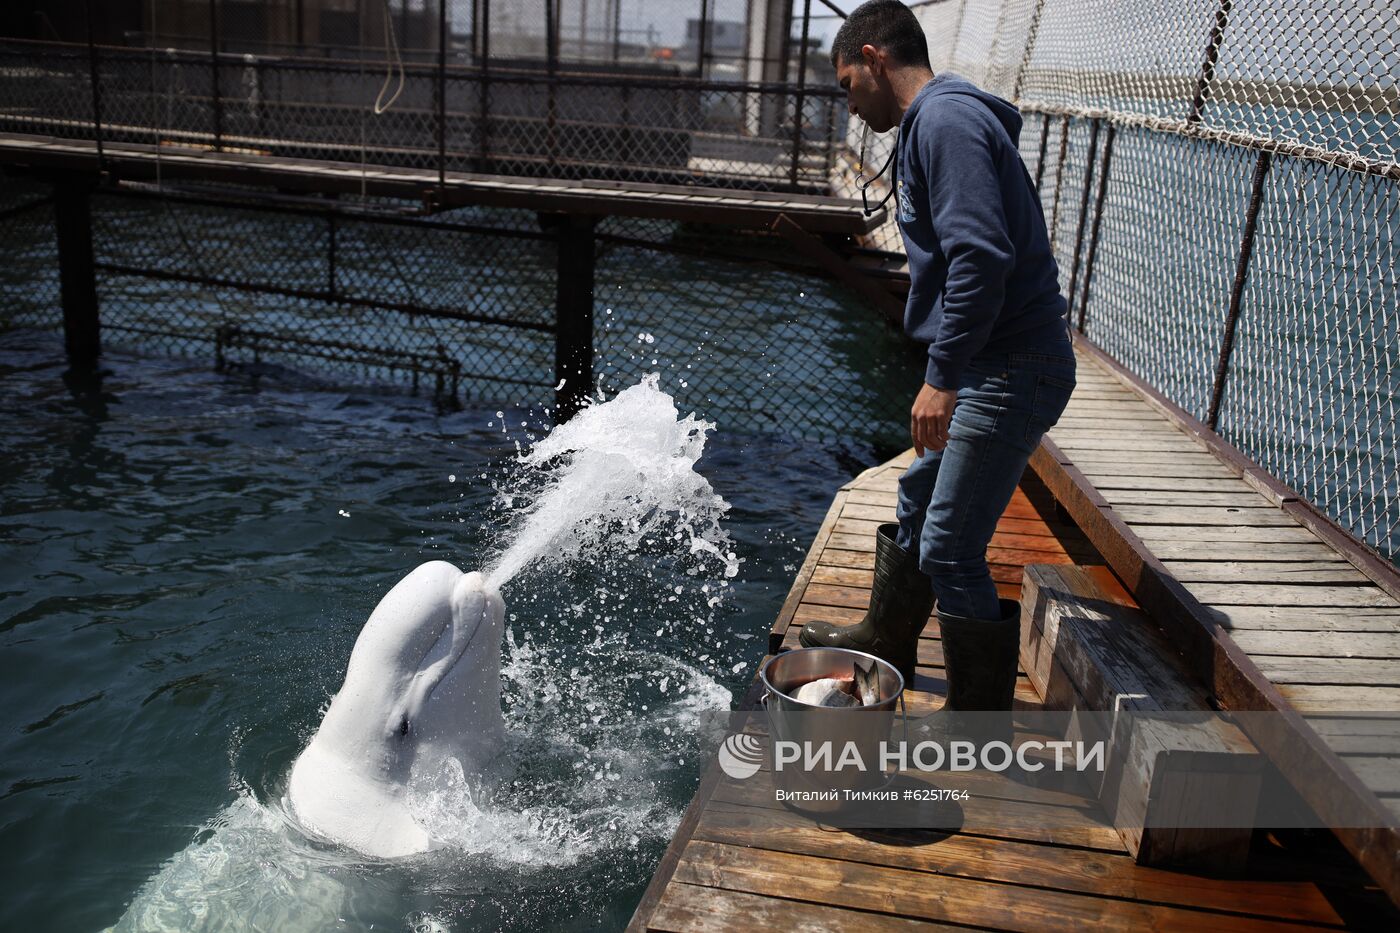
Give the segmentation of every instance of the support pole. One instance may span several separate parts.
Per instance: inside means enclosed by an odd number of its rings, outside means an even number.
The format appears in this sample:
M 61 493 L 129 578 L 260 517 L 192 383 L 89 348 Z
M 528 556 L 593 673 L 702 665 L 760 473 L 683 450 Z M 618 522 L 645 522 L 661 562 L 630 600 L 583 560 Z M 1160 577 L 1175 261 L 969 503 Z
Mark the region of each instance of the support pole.
M 701 0 L 700 13 L 697 41 L 698 52 L 697 57 L 697 78 L 704 80 L 705 61 L 707 56 L 707 27 L 710 16 L 709 0 Z
M 488 171 L 490 156 L 490 33 L 491 27 L 490 0 L 479 0 L 481 7 L 479 25 L 480 29 L 479 56 L 477 64 L 480 86 L 479 118 L 478 122 L 479 144 L 478 171 Z
M 1251 198 L 1248 206 L 1222 338 L 1206 421 L 1207 426 L 1212 430 L 1216 430 L 1235 341 L 1237 325 L 1241 310 L 1243 293 L 1251 261 L 1259 212 L 1262 202 L 1266 178 L 1271 165 L 1272 154 L 1266 150 L 1259 153 L 1253 176 Z
M 552 170 L 558 161 L 557 143 L 557 76 L 559 41 L 559 29 L 556 0 L 545 0 L 546 65 L 547 69 L 546 136 L 547 159 Z
M 73 371 L 92 371 L 96 369 L 100 348 L 100 332 L 99 309 L 95 278 L 90 205 L 91 183 L 66 179 L 55 184 L 55 224 L 57 240 L 66 351 Z
M 596 217 L 570 214 L 547 221 L 557 231 L 556 345 L 555 378 L 557 386 L 555 424 L 566 421 L 582 407 L 592 387 L 593 377 L 593 308 L 596 248 L 594 232 Z
M 212 104 L 214 127 L 215 149 L 222 152 L 223 122 L 223 114 L 220 90 L 219 71 L 218 0 L 209 0 L 211 85 Z
M 797 89 L 795 98 L 792 158 L 790 169 L 790 184 L 793 190 L 797 190 L 801 147 L 803 136 L 803 113 L 805 102 L 805 87 L 810 20 L 811 0 L 804 0 L 802 33 L 798 59 Z
M 97 48 L 94 37 L 92 0 L 86 0 L 84 9 L 90 74 L 90 84 L 95 140 L 99 172 L 105 173 L 106 169 L 103 136 L 100 73 Z
M 446 86 L 445 77 L 448 24 L 447 4 L 448 0 L 439 0 L 439 16 L 438 20 L 439 40 L 436 85 L 436 122 L 438 153 L 438 198 L 442 202 L 442 190 L 445 186 L 446 126 Z
M 1197 124 L 1201 121 L 1205 105 L 1213 84 L 1215 68 L 1224 32 L 1228 24 L 1233 0 L 1220 0 L 1208 39 L 1203 61 L 1191 107 L 1187 120 L 1188 124 Z
M 1085 332 L 1087 311 L 1091 284 L 1097 252 L 1114 142 L 1116 135 L 1116 124 L 1109 122 L 1107 132 L 1090 236 L 1085 271 L 1084 283 L 1079 303 L 1077 329 L 1081 334 Z
M 1090 188 L 1093 178 L 1098 146 L 1100 123 L 1099 118 L 1094 118 L 1091 124 L 1091 131 L 1076 232 L 1075 247 L 1067 296 L 1067 315 L 1071 315 L 1071 309 L 1074 299 L 1082 252 L 1086 220 L 1089 210 Z

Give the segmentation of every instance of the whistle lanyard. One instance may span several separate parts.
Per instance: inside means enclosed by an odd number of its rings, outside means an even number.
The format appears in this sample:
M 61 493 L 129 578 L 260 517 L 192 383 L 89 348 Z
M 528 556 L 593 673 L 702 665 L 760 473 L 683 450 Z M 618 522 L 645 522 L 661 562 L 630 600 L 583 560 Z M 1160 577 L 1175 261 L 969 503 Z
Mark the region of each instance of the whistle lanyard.
M 894 140 L 891 151 L 885 163 L 875 175 L 867 178 L 865 174 L 866 154 L 866 145 L 869 129 L 867 123 L 862 131 L 858 172 L 855 182 L 861 194 L 863 215 L 868 217 L 881 210 L 895 193 L 898 170 L 895 164 L 898 151 L 898 130 Z M 887 170 L 891 170 L 891 174 L 889 191 L 874 207 L 870 206 L 868 199 L 868 190 Z

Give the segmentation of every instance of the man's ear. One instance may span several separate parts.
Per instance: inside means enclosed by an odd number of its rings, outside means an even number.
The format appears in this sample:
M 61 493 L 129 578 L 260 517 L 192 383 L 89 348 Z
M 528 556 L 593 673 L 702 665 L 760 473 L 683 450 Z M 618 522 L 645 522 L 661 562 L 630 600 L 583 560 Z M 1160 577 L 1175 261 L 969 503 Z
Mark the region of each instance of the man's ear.
M 867 69 L 877 76 L 882 72 L 883 60 L 879 49 L 870 44 L 866 44 L 861 47 L 862 58 Z

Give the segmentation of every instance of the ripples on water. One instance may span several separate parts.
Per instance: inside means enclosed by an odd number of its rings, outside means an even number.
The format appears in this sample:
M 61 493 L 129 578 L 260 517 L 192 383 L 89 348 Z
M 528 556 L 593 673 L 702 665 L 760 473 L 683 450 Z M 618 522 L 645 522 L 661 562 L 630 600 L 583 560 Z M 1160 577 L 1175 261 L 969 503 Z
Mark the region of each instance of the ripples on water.
M 224 377 L 204 366 L 111 355 L 101 396 L 75 396 L 61 382 L 61 348 L 50 336 L 0 335 L 0 429 L 5 451 L 0 503 L 6 558 L 0 565 L 0 743 L 0 843 L 8 888 L 0 928 L 96 930 L 123 919 L 128 926 L 392 929 L 587 929 L 624 926 L 693 789 L 703 753 L 694 730 L 702 711 L 725 708 L 752 676 L 782 596 L 835 489 L 849 474 L 852 454 L 717 431 L 698 467 L 733 508 L 724 521 L 743 565 L 722 603 L 658 551 L 640 559 L 583 561 L 561 571 L 524 573 L 508 586 L 502 689 L 513 745 L 487 793 L 446 775 L 416 801 L 426 814 L 438 813 L 455 848 L 399 864 L 367 863 L 303 837 L 285 817 L 279 800 L 288 771 L 340 683 L 354 638 L 378 599 L 418 562 L 440 557 L 472 570 L 496 549 L 504 502 L 492 492 L 517 449 L 493 407 L 444 414 L 415 398 L 308 390 L 289 378 Z M 532 420 L 528 412 L 506 411 L 508 424 Z

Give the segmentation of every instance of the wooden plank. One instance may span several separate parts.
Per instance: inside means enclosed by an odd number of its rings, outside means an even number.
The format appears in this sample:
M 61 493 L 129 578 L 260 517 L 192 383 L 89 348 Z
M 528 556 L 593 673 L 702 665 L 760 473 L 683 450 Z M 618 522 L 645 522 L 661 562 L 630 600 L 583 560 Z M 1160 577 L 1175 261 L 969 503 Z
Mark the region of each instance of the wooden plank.
M 871 830 L 858 833 L 834 833 L 822 830 L 806 818 L 787 811 L 717 805 L 706 809 L 694 837 L 720 843 L 834 858 L 1109 897 L 1243 913 L 1306 923 L 1339 924 L 1340 916 L 1315 885 L 1286 880 L 1266 881 L 1223 879 L 1137 866 L 1120 854 L 1096 850 L 1054 847 L 1007 838 L 988 838 L 960 832 L 950 835 L 927 833 L 929 844 L 918 845 L 919 836 L 908 832 Z
M 818 566 L 844 567 L 873 570 L 875 560 L 873 551 L 851 551 L 832 547 L 828 547 L 821 550 L 818 556 Z
M 1227 524 L 1205 525 L 1146 524 L 1124 521 L 1131 531 L 1155 552 L 1159 542 L 1185 541 L 1190 542 L 1242 543 L 1317 544 L 1317 538 L 1309 531 L 1295 524 L 1272 524 L 1252 526 Z M 1121 510 L 1114 510 L 1122 520 Z
M 916 920 L 861 910 L 849 910 L 780 897 L 726 890 L 707 885 L 696 885 L 677 881 L 669 885 L 644 929 L 680 933 L 732 933 L 737 930 L 770 931 L 774 933 L 790 933 L 795 930 L 837 930 L 910 931 L 949 928 L 926 920 Z
M 1337 754 L 1400 756 L 1400 714 L 1392 713 L 1388 715 L 1361 717 L 1308 717 L 1308 723 L 1327 743 Z
M 1330 560 L 1290 561 L 1189 561 L 1163 560 L 1177 580 L 1195 582 L 1282 583 L 1330 583 L 1364 585 L 1370 581 L 1353 566 L 1338 556 Z
M 1236 871 L 1247 861 L 1252 833 L 1250 827 L 1196 826 L 1214 813 L 1253 812 L 1261 786 L 1262 761 L 1237 727 L 1215 716 L 1184 726 L 1168 721 L 1123 717 L 1110 733 L 1094 728 L 1104 717 L 1083 718 L 1087 740 L 1108 742 L 1108 766 L 1095 790 L 1130 853 L 1142 864 L 1195 864 Z M 1127 712 L 1209 711 L 1205 697 L 1180 664 L 1161 632 L 1136 608 L 1123 605 L 1100 588 L 1094 575 L 1074 566 L 1027 566 L 1022 598 L 1021 656 L 1023 667 L 1050 709 Z
M 1066 452 L 1073 456 L 1079 451 L 1093 451 L 1107 456 L 1121 451 L 1139 461 L 1155 455 L 1175 458 L 1211 457 L 1184 436 L 1158 436 L 1146 431 L 1129 431 L 1117 432 L 1095 431 L 1091 432 L 1061 431 L 1056 427 L 1054 434 L 1056 443 Z
M 843 518 L 858 519 L 876 522 L 877 525 L 896 521 L 894 507 L 889 505 L 876 505 L 851 502 L 848 497 L 841 514 Z
M 1334 684 L 1400 686 L 1400 659 L 1277 656 L 1252 654 L 1260 669 L 1275 683 L 1290 684 Z
M 1324 607 L 1252 606 L 1216 606 L 1209 609 L 1212 618 L 1227 629 L 1256 629 L 1276 631 L 1400 632 L 1400 607 L 1342 608 Z
M 1400 794 L 1400 756 L 1344 756 L 1344 760 L 1369 788 L 1380 794 L 1395 795 Z
M 1096 806 L 1057 806 L 1038 801 L 1029 801 L 971 792 L 979 779 L 974 772 L 962 772 L 955 776 L 943 775 L 941 787 L 969 787 L 969 797 L 948 810 L 949 818 L 958 825 L 941 828 L 974 835 L 1093 849 L 1120 855 L 1124 852 L 1122 843 L 1113 827 L 1108 824 Z M 743 781 L 723 780 L 715 787 L 714 800 L 727 804 L 788 812 L 783 804 L 776 802 L 770 773 L 765 770 Z
M 1177 525 L 1190 526 L 1217 525 L 1231 527 L 1284 527 L 1302 530 L 1295 520 L 1274 507 L 1236 508 L 1197 506 L 1171 506 L 1123 505 L 1114 508 L 1128 525 Z
M 1297 710 L 1307 713 L 1392 712 L 1400 709 L 1400 688 L 1376 686 L 1317 685 L 1278 684 L 1277 689 Z
M 1109 473 L 1092 476 L 1095 487 L 1106 495 L 1115 490 L 1137 490 L 1141 491 L 1160 490 L 1179 492 L 1223 492 L 1256 493 L 1254 489 L 1241 479 L 1220 476 L 1200 477 L 1159 477 L 1130 474 Z
M 1393 659 L 1400 658 L 1400 634 L 1389 632 L 1295 631 L 1262 630 L 1238 630 L 1231 633 L 1235 643 L 1252 655 L 1265 655 L 1322 658 L 1348 658 Z
M 1226 491 L 1175 490 L 1132 490 L 1099 488 L 1105 499 L 1116 508 L 1122 505 L 1150 505 L 1191 507 L 1200 506 L 1214 506 L 1232 508 L 1265 508 L 1276 510 L 1275 506 L 1267 499 L 1242 483 L 1240 490 Z
M 1103 453 L 1079 453 L 1074 456 L 1072 462 L 1094 484 L 1107 480 L 1112 481 L 1125 477 L 1136 478 L 1152 477 L 1161 478 L 1239 480 L 1238 476 L 1219 464 L 1192 458 L 1189 462 L 1184 458 L 1171 458 L 1154 462 L 1127 462 L 1110 457 Z
M 1340 607 L 1345 606 L 1368 607 L 1390 607 L 1396 604 L 1389 594 L 1372 585 L 1344 586 L 1288 584 L 1268 584 L 1185 582 L 1184 587 L 1200 601 L 1211 606 L 1242 605 L 1306 606 Z
M 897 505 L 898 497 L 897 492 L 874 489 L 864 486 L 853 486 L 847 492 L 847 503 L 856 503 L 868 505 L 888 507 L 892 512 Z
M 1256 541 L 1196 539 L 1178 536 L 1165 538 L 1158 536 L 1150 526 L 1137 526 L 1149 532 L 1153 554 L 1165 563 L 1228 561 L 1266 562 L 1271 561 L 1293 562 L 1326 561 L 1336 557 L 1335 551 L 1320 541 Z
M 871 909 L 934 922 L 952 922 L 1004 930 L 1031 930 L 1080 928 L 1136 930 L 1178 926 L 1227 930 L 1276 930 L 1272 921 L 1227 914 L 1204 914 L 1156 904 L 1127 901 L 1112 902 L 1061 891 L 927 873 L 788 853 L 695 841 L 678 869 L 677 878 L 687 883 L 778 897 L 798 897 L 843 907 Z

